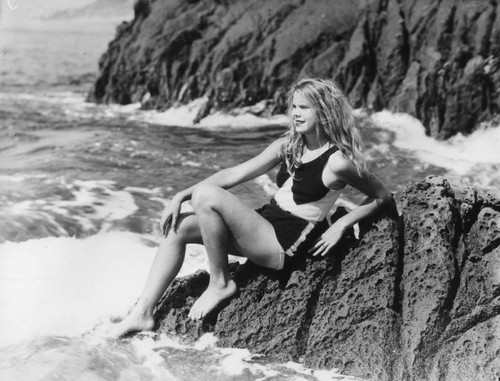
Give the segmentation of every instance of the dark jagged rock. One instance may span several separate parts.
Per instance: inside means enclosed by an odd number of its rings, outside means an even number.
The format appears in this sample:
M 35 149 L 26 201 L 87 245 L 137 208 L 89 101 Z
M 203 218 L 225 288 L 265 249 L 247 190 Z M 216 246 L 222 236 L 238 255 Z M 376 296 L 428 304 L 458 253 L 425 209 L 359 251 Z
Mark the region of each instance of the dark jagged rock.
M 170 332 L 194 340 L 206 332 L 214 332 L 221 346 L 245 348 L 281 361 L 296 360 L 314 368 L 338 368 L 341 372 L 372 380 L 408 381 L 461 380 L 497 380 L 500 375 L 500 201 L 468 189 L 461 200 L 456 198 L 446 179 L 431 176 L 406 189 L 401 202 L 401 216 L 389 210 L 361 223 L 358 240 L 351 233 L 325 258 L 312 258 L 304 252 L 288 261 L 284 271 L 275 271 L 261 268 L 251 263 L 233 267 L 233 276 L 240 287 L 240 294 L 200 322 L 190 321 L 187 316 L 190 307 L 208 284 L 208 274 L 201 272 L 175 281 L 160 303 L 157 313 L 160 332 Z
M 500 111 L 500 28 L 499 6 L 497 1 L 427 0 L 338 0 L 334 2 L 327 0 L 245 0 L 231 1 L 203 0 L 193 1 L 171 0 L 166 1 L 138 0 L 134 8 L 135 19 L 118 27 L 117 35 L 100 61 L 100 75 L 88 98 L 98 102 L 142 102 L 144 108 L 163 109 L 201 97 L 208 99 L 197 120 L 216 110 L 250 105 L 268 99 L 268 112 L 283 112 L 286 89 L 300 76 L 317 76 L 336 79 L 348 94 L 354 107 L 364 106 L 378 110 L 383 108 L 410 113 L 422 121 L 430 135 L 444 139 L 458 132 L 469 133 L 481 122 L 494 119 Z
M 485 200 L 480 198 L 474 205 L 464 201 L 467 206 L 472 209 L 476 206 L 476 218 L 471 227 L 462 237 L 462 245 L 460 249 L 463 253 L 462 257 L 460 280 L 452 308 L 450 312 L 451 323 L 447 327 L 440 340 L 438 353 L 434 360 L 434 373 L 437 379 L 448 381 L 457 380 L 494 380 L 500 378 L 500 201 L 490 198 Z
M 416 192 L 408 192 L 403 195 L 402 203 L 405 238 L 402 283 L 402 312 L 401 349 L 404 354 L 401 379 L 416 380 L 425 379 L 425 375 L 429 372 L 430 360 L 437 349 L 439 338 L 449 321 L 449 315 L 459 276 L 455 255 L 460 235 L 460 222 L 456 207 L 453 205 L 454 195 L 447 181 L 441 178 L 430 178 L 427 182 L 416 183 Z
M 354 373 L 358 376 L 366 378 L 387 379 L 392 372 L 394 353 L 399 350 L 398 335 L 400 305 L 397 280 L 398 260 L 400 249 L 397 219 L 380 216 L 372 221 L 364 221 L 361 227 L 359 243 L 349 251 L 337 266 L 336 271 L 329 271 L 321 287 L 316 308 L 312 311 L 313 317 L 309 330 L 305 361 L 307 365 L 317 368 L 338 368 L 347 373 Z

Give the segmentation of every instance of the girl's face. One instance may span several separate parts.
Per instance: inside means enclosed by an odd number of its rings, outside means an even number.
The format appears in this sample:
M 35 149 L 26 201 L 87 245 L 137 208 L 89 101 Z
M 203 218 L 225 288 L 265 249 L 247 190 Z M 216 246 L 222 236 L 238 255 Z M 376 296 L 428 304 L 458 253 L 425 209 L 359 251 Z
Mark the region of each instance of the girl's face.
M 292 109 L 291 116 L 297 133 L 299 133 L 307 135 L 316 133 L 315 126 L 316 128 L 316 124 L 314 112 L 309 103 L 303 95 L 301 91 L 297 91 L 293 93 L 292 105 Z

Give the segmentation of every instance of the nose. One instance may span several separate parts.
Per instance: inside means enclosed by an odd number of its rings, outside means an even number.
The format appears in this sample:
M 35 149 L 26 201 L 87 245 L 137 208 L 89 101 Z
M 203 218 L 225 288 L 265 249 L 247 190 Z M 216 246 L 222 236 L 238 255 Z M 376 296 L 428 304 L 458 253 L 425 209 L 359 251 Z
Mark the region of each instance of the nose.
M 300 110 L 298 107 L 294 107 L 292 113 L 293 117 L 299 117 L 301 115 Z

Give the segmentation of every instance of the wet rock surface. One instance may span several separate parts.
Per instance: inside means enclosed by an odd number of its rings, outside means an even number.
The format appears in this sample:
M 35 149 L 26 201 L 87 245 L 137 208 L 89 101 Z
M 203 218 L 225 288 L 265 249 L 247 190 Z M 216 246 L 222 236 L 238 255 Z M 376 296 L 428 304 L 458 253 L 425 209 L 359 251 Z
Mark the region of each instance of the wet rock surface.
M 117 27 L 117 35 L 99 61 L 100 75 L 88 98 L 98 102 L 114 102 L 124 104 L 140 101 L 144 108 L 164 109 L 202 97 L 206 100 L 195 121 L 214 111 L 265 102 L 264 112 L 284 112 L 286 90 L 298 77 L 316 76 L 336 79 L 348 95 L 354 107 L 364 106 L 376 110 L 386 109 L 412 114 L 422 121 L 431 136 L 446 138 L 458 132 L 469 133 L 481 122 L 493 120 L 500 110 L 500 27 L 499 6 L 497 1 L 423 0 L 338 0 L 333 3 L 329 0 L 248 0 L 228 1 L 205 0 L 191 1 L 171 0 L 167 1 L 139 0 L 135 3 L 135 18 Z
M 325 258 L 310 257 L 305 251 L 288 261 L 284 271 L 266 270 L 250 263 L 233 267 L 233 276 L 240 288 L 240 294 L 223 305 L 199 323 L 186 318 L 190 307 L 208 284 L 208 274 L 201 272 L 175 281 L 160 303 L 157 313 L 159 332 L 172 332 L 194 341 L 206 332 L 214 332 L 219 339 L 218 345 L 250 349 L 280 361 L 293 360 L 314 368 L 338 368 L 343 373 L 371 380 L 499 380 L 500 369 L 500 201 L 470 190 L 457 198 L 445 179 L 431 176 L 407 188 L 402 198 L 399 213 L 389 210 L 361 223 L 359 237 L 350 234 Z

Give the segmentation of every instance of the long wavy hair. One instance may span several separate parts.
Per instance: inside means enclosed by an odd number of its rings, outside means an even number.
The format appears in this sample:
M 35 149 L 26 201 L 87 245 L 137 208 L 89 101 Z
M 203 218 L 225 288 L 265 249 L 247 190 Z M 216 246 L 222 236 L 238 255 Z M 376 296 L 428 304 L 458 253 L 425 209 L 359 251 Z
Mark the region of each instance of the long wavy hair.
M 296 132 L 293 120 L 292 108 L 293 94 L 300 91 L 312 109 L 315 119 L 316 130 L 318 138 L 322 130 L 331 143 L 337 146 L 340 151 L 354 163 L 360 175 L 365 171 L 366 165 L 363 155 L 363 145 L 358 128 L 355 123 L 352 109 L 345 95 L 333 81 L 322 79 L 302 79 L 292 86 L 288 94 L 287 105 L 288 103 L 289 129 L 285 134 L 287 138 L 282 153 L 288 171 L 291 175 L 295 168 L 300 164 L 305 142 L 302 134 Z

